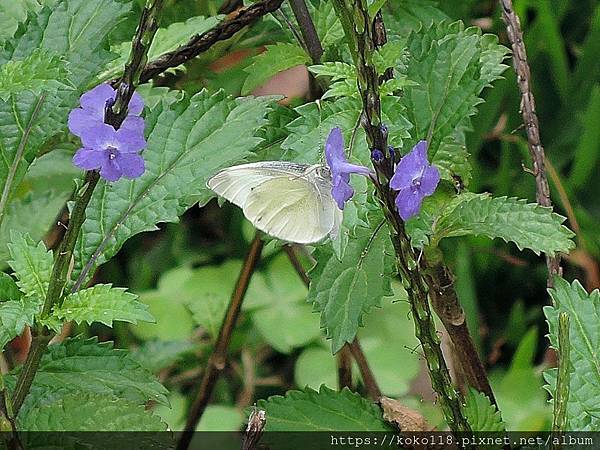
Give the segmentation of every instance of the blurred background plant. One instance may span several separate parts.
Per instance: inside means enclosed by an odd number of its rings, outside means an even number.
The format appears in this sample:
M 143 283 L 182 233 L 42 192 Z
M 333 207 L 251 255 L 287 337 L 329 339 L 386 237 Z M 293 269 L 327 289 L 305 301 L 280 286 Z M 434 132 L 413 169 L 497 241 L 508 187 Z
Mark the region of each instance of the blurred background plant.
M 158 324 L 116 324 L 114 328 L 74 326 L 72 334 L 100 335 L 101 340 L 115 340 L 117 347 L 135 349 L 134 356 L 157 375 L 169 390 L 172 409 L 157 405 L 156 410 L 174 430 L 182 428 L 191 397 L 206 364 L 253 232 L 238 208 L 213 201 L 203 208 L 193 207 L 175 224 L 162 225 L 159 231 L 135 236 L 97 273 L 95 281 L 127 286 L 148 305 Z M 578 277 L 588 289 L 600 287 L 599 186 L 596 178 L 600 165 L 600 7 L 595 0 L 516 0 L 515 9 L 522 20 L 553 197 L 557 211 L 568 217 L 568 226 L 576 232 L 578 248 L 564 262 L 566 278 Z M 477 238 L 444 240 L 444 249 L 456 275 L 456 287 L 467 314 L 469 327 L 488 369 L 508 430 L 541 430 L 550 428 L 552 410 L 543 387 L 542 371 L 555 363 L 544 336 L 548 330 L 541 309 L 548 301 L 544 260 L 502 242 Z M 306 301 L 307 289 L 281 249 L 270 243 L 265 250 L 257 272 L 253 278 L 230 349 L 231 360 L 199 427 L 204 430 L 239 429 L 244 419 L 244 409 L 258 399 L 308 385 L 337 387 L 337 366 L 311 307 Z M 265 17 L 263 26 L 250 28 L 217 45 L 180 69 L 170 71 L 155 84 L 189 92 L 225 90 L 228 94 L 285 94 L 285 104 L 300 105 L 309 94 L 308 75 L 301 56 L 295 61 L 289 53 L 279 67 L 263 53 L 267 45 L 295 41 L 293 15 L 286 2 L 280 13 Z M 534 200 L 536 183 L 527 171 L 529 157 L 519 109 L 520 96 L 513 71 L 507 70 L 504 77 L 483 93 L 485 98 L 467 136 L 467 148 L 474 158 L 470 190 Z M 404 291 L 399 284 L 394 286 L 395 296 L 366 317 L 367 328 L 360 332 L 363 348 L 385 395 L 402 398 L 407 405 L 418 407 L 434 426 L 442 423 L 415 338 Z M 10 214 L 16 221 L 3 224 L 0 235 L 23 225 L 16 219 L 36 210 L 38 230 L 28 231 L 41 237 L 70 193 L 75 169 L 69 164 L 73 145 L 68 137 L 54 144 L 55 150 L 36 161 L 12 206 L 23 214 Z M 423 22 L 458 19 L 499 36 L 502 43 L 507 43 L 497 1 L 456 1 L 394 0 L 384 6 L 385 23 L 406 33 Z M 216 19 L 198 18 L 227 12 L 236 1 L 204 0 L 168 0 L 158 37 L 156 55 L 168 50 L 192 34 L 215 25 Z M 328 2 L 314 0 L 310 6 L 321 10 L 316 26 L 322 40 L 333 44 L 344 36 Z M 138 17 L 133 13 L 111 36 L 113 50 L 124 55 Z M 15 2 L 11 14 L 19 19 L 36 1 Z M 151 90 L 140 89 L 151 107 Z M 302 254 L 303 267 L 311 267 L 310 258 Z M 9 25 L 0 27 L 0 33 L 11 34 Z M 1 248 L 0 255 L 5 262 L 7 249 Z M 296 116 L 289 109 L 288 122 Z

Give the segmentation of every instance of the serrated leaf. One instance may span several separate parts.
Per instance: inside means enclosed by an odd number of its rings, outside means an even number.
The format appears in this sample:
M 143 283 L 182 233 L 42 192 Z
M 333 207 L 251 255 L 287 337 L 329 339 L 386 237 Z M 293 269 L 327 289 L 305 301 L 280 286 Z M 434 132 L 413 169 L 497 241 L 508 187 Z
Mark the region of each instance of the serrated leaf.
M 36 12 L 41 6 L 38 0 L 12 0 L 8 1 L 0 1 L 0 41 L 3 41 L 13 36 L 19 24 L 26 20 L 27 15 L 29 11 Z
M 326 54 L 332 49 L 338 50 L 341 42 L 344 38 L 344 32 L 341 24 L 335 12 L 332 2 L 320 2 L 318 6 L 311 15 L 314 19 L 315 26 L 316 30 Z M 309 7 L 313 6 L 309 3 Z
M 267 421 L 265 431 L 391 431 L 392 429 L 383 419 L 381 410 L 374 404 L 345 388 L 339 392 L 322 385 L 318 392 L 309 388 L 304 391 L 288 391 L 285 397 L 279 396 L 274 396 L 258 402 L 258 408 L 266 410 Z
M 62 87 L 69 87 L 65 83 L 68 79 L 68 72 L 64 61 L 58 55 L 54 55 L 43 49 L 36 49 L 23 60 L 13 61 L 9 61 L 0 68 L 0 99 L 7 102 L 11 95 L 15 95 L 25 91 L 31 91 L 34 95 L 39 96 L 42 92 L 46 92 L 46 95 L 51 95 Z
M 11 242 L 8 246 L 11 259 L 9 263 L 14 272 L 17 279 L 17 284 L 25 296 L 32 302 L 41 306 L 46 296 L 51 276 L 53 264 L 53 257 L 51 252 L 47 250 L 43 242 L 36 243 L 30 238 L 28 234 L 21 234 L 14 231 L 11 235 Z
M 388 275 L 393 269 L 393 253 L 388 233 L 381 216 L 377 215 L 369 220 L 371 228 L 357 227 L 349 241 L 344 255 L 341 261 L 337 259 L 332 250 L 325 247 L 318 248 L 314 255 L 317 263 L 310 273 L 311 282 L 307 301 L 314 303 L 314 310 L 321 312 L 321 325 L 326 331 L 328 337 L 332 339 L 332 350 L 334 354 L 347 342 L 353 342 L 359 327 L 363 325 L 363 315 L 369 312 L 371 308 L 380 305 L 383 297 L 393 295 Z
M 493 239 L 500 238 L 507 242 L 514 242 L 520 250 L 527 248 L 537 254 L 542 253 L 553 255 L 559 252 L 567 253 L 576 246 L 572 240 L 574 234 L 562 224 L 565 218 L 555 213 L 549 208 L 543 207 L 535 203 L 528 203 L 523 199 L 500 197 L 494 198 L 486 194 L 471 194 L 462 201 L 453 203 L 454 207 L 446 209 L 436 221 L 432 239 L 435 244 L 445 237 L 469 235 L 482 235 Z
M 19 300 L 22 295 L 14 279 L 9 275 L 3 272 L 0 272 L 0 302 L 11 300 Z
M 33 316 L 36 311 L 29 308 L 23 300 L 19 299 L 19 300 L 0 301 L 0 350 L 2 350 L 7 343 L 22 333 L 26 325 L 31 325 L 33 322 Z
M 440 168 L 442 177 L 451 180 L 453 175 L 459 175 L 466 184 L 470 177 L 470 168 L 465 161 L 467 156 L 464 135 L 470 124 L 469 117 L 475 114 L 477 105 L 483 101 L 478 97 L 483 89 L 498 77 L 507 66 L 501 63 L 508 50 L 497 44 L 497 39 L 486 35 L 482 36 L 478 28 L 464 28 L 461 22 L 449 24 L 445 22 L 411 33 L 407 43 L 409 55 L 407 74 L 410 80 L 416 82 L 417 86 L 407 86 L 403 98 L 411 122 L 414 126 L 411 132 L 414 143 L 422 138 L 429 141 L 429 155 L 431 162 Z M 407 146 L 405 153 L 411 148 Z
M 22 408 L 23 415 L 70 395 L 87 395 L 114 396 L 138 405 L 144 405 L 149 399 L 164 404 L 168 404 L 165 395 L 167 391 L 154 377 L 151 373 L 140 365 L 126 350 L 114 349 L 112 342 L 99 343 L 96 337 L 88 339 L 78 337 L 66 339 L 63 343 L 50 345 L 43 357 L 29 394 L 26 398 Z M 11 375 L 6 377 L 9 387 L 14 384 L 16 375 Z
M 68 80 L 63 80 L 63 84 L 73 86 L 83 91 L 102 66 L 112 59 L 111 54 L 104 50 L 107 35 L 119 22 L 129 10 L 130 5 L 114 0 L 100 0 L 92 2 L 85 0 L 59 0 L 50 7 L 46 6 L 36 12 L 31 12 L 25 22 L 19 26 L 13 39 L 4 42 L 0 47 L 0 66 L 30 59 L 37 48 L 40 53 L 59 55 L 67 65 L 69 73 Z M 50 90 L 38 88 L 36 92 L 26 91 L 10 95 L 7 101 L 0 101 L 0 146 L 3 156 L 0 166 L 0 183 L 2 190 L 0 197 L 0 224 L 5 216 L 8 207 L 28 167 L 48 139 L 66 130 L 66 118 L 69 110 L 75 107 L 81 91 L 66 87 L 58 87 L 52 85 Z
M 148 61 L 153 60 L 165 53 L 175 50 L 180 46 L 188 42 L 191 37 L 195 35 L 200 35 L 212 28 L 219 23 L 224 16 L 222 15 L 208 17 L 198 16 L 190 18 L 184 22 L 178 22 L 172 23 L 167 27 L 158 29 L 151 44 L 148 54 Z M 100 81 L 104 81 L 114 78 L 123 68 L 128 59 L 131 48 L 131 41 L 127 41 L 115 46 L 111 46 L 111 51 L 119 55 L 119 58 L 111 62 L 107 69 L 98 77 Z
M 496 406 L 492 405 L 488 397 L 484 394 L 470 387 L 465 396 L 465 412 L 469 423 L 473 431 L 478 432 L 500 432 L 505 431 L 505 427 L 501 415 Z
M 139 321 L 148 322 L 155 322 L 154 318 L 148 311 L 148 306 L 138 301 L 136 295 L 128 292 L 123 288 L 114 288 L 109 284 L 98 284 L 92 287 L 70 294 L 65 298 L 61 306 L 53 310 L 52 315 L 62 321 L 74 321 L 78 324 L 86 321 L 89 325 L 96 321 L 112 328 L 113 321 L 122 321 L 135 324 Z
M 20 414 L 18 421 L 20 429 L 30 432 L 35 431 L 71 431 L 86 432 L 95 431 L 110 432 L 139 431 L 166 431 L 166 426 L 159 417 L 154 415 L 142 406 L 114 396 L 85 393 L 73 393 L 61 397 Z M 111 448 L 111 443 L 102 442 L 102 448 Z M 100 443 L 97 435 L 96 444 Z M 123 445 L 122 440 L 118 445 Z
M 554 289 L 548 289 L 553 301 L 553 306 L 544 306 L 544 311 L 549 327 L 549 339 L 552 346 L 558 349 L 558 337 L 559 315 L 564 312 L 568 314 L 570 318 L 569 337 L 571 347 L 569 361 L 571 368 L 569 388 L 569 399 L 567 405 L 567 429 L 581 431 L 600 431 L 600 357 L 598 353 L 600 346 L 600 292 L 596 289 L 589 295 L 577 280 L 569 284 L 566 280 L 556 277 Z M 556 368 L 544 373 L 546 379 L 551 385 L 555 384 Z M 549 389 L 552 394 L 554 389 Z
M 221 92 L 211 95 L 204 91 L 190 98 L 186 98 L 176 103 L 159 105 L 146 117 L 147 146 L 143 153 L 146 164 L 146 171 L 141 177 L 134 180 L 121 180 L 117 183 L 101 182 L 94 192 L 75 252 L 74 280 L 79 276 L 86 280 L 100 264 L 111 258 L 130 237 L 141 232 L 154 230 L 159 222 L 175 222 L 186 209 L 198 202 L 202 205 L 215 195 L 206 186 L 206 181 L 220 169 L 243 162 L 262 139 L 254 136 L 255 130 L 265 122 L 265 115 L 272 100 L 270 97 L 231 99 Z M 90 271 L 81 276 L 82 264 L 87 262 Z
M 437 7 L 438 2 L 429 0 L 403 0 L 401 1 L 391 1 L 387 3 L 388 8 L 392 11 L 392 14 L 385 14 L 385 20 L 386 26 L 400 35 L 405 36 L 411 31 L 420 29 L 423 27 L 428 27 L 433 23 L 440 23 L 450 18 Z
M 167 341 L 153 340 L 145 342 L 138 348 L 131 353 L 132 357 L 148 370 L 155 373 L 174 364 L 182 359 L 184 355 L 192 354 L 197 345 L 188 341 Z
M 302 48 L 295 44 L 287 43 L 277 43 L 279 44 L 267 46 L 264 52 L 254 57 L 251 65 L 244 70 L 249 74 L 244 83 L 242 90 L 242 95 L 247 95 L 265 82 L 270 78 L 278 73 L 296 66 L 306 64 L 310 62 L 310 58 Z

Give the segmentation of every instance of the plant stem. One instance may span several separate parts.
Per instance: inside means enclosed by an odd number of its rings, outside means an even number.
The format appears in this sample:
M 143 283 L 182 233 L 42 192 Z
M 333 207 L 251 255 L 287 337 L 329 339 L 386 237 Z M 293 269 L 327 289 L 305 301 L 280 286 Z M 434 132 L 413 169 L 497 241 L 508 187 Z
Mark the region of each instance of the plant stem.
M 354 24 L 352 28 L 353 38 L 349 37 L 347 41 L 356 42 L 357 53 L 356 60 L 358 83 L 363 105 L 363 116 L 362 125 L 366 132 L 368 145 L 372 149 L 380 149 L 386 157 L 379 163 L 375 163 L 377 177 L 374 181 L 390 230 L 396 256 L 398 269 L 409 297 L 415 328 L 415 333 L 421 344 L 427 364 L 433 388 L 437 393 L 446 421 L 453 432 L 472 431 L 462 409 L 462 398 L 452 385 L 448 369 L 442 353 L 429 305 L 427 284 L 411 245 L 403 224 L 396 211 L 394 202 L 396 194 L 389 188 L 388 181 L 393 173 L 393 163 L 387 149 L 387 129 L 382 127 L 381 114 L 381 104 L 379 92 L 379 78 L 372 60 L 374 50 L 384 44 L 385 34 L 373 32 L 373 22 L 369 16 L 367 0 L 352 0 L 352 6 L 347 5 L 348 1 L 335 0 L 336 10 L 342 19 L 348 21 L 348 17 L 354 17 Z M 383 27 L 383 20 L 380 14 L 378 19 L 378 27 Z M 344 29 L 348 32 L 347 24 Z
M 99 174 L 95 171 L 86 172 L 84 184 L 76 195 L 67 230 L 57 250 L 48 289 L 40 317 L 42 319 L 47 318 L 55 305 L 62 302 L 64 291 L 73 257 L 73 253 L 78 236 L 86 217 L 86 209 L 92 197 L 93 192 L 99 181 Z M 141 69 L 144 65 L 147 58 L 147 54 L 158 25 L 158 19 L 164 0 L 147 0 L 147 4 L 142 13 L 138 27 L 132 43 L 132 49 L 119 86 L 114 104 L 115 112 L 108 106 L 106 110 L 105 122 L 118 129 L 127 114 L 127 106 L 138 82 Z M 52 332 L 45 327 L 37 324 L 33 330 L 31 347 L 16 383 L 12 401 L 15 417 L 18 413 L 30 389 L 44 353 L 52 337 Z
M 318 35 L 306 4 L 304 0 L 289 0 L 293 12 L 295 17 L 298 22 L 306 48 L 312 60 L 313 64 L 319 64 L 323 53 L 323 49 Z
M 570 357 L 569 320 L 569 315 L 564 312 L 559 315 L 558 338 L 558 349 L 559 357 L 558 374 L 554 396 L 554 404 L 552 432 L 558 434 L 554 438 L 560 438 L 561 434 L 567 429 L 567 407 L 569 396 L 570 365 L 569 361 Z M 553 448 L 559 448 L 562 446 L 553 444 Z
M 204 372 L 198 393 L 190 409 L 184 431 L 177 445 L 177 450 L 184 450 L 188 448 L 196 428 L 210 400 L 216 383 L 221 373 L 225 369 L 227 361 L 227 353 L 233 331 L 241 310 L 242 303 L 251 279 L 261 255 L 264 244 L 258 231 L 253 240 L 241 270 L 233 293 L 218 335 L 213 352 L 209 358 L 207 366 Z
M 194 36 L 185 44 L 173 51 L 164 54 L 147 64 L 140 76 L 140 82 L 144 83 L 155 77 L 170 68 L 178 66 L 195 57 L 206 50 L 219 41 L 225 40 L 231 37 L 242 28 L 255 22 L 265 15 L 278 9 L 284 0 L 261 0 L 250 5 L 232 12 L 228 17 L 213 28 L 199 35 Z
M 373 401 L 379 401 L 383 394 L 368 363 L 368 361 L 363 351 L 358 338 L 355 338 L 353 342 L 349 345 L 350 351 L 357 364 L 365 387 L 368 395 Z
M 531 74 L 523 39 L 523 35 L 519 19 L 513 9 L 512 0 L 499 0 L 502 11 L 502 17 L 506 26 L 513 53 L 513 66 L 517 76 L 517 81 L 521 95 L 521 103 L 520 107 L 527 134 L 529 151 L 533 162 L 533 171 L 536 181 L 536 200 L 541 206 L 552 207 L 549 185 L 545 171 L 545 152 L 540 139 L 539 123 L 536 111 L 534 95 L 531 90 Z M 553 277 L 562 275 L 562 269 L 560 263 L 560 256 L 554 256 L 546 255 L 546 262 L 548 270 L 547 287 L 553 287 Z
M 345 344 L 336 356 L 337 362 L 338 383 L 338 387 L 340 390 L 346 387 L 352 389 L 352 356 L 348 344 Z
M 449 269 L 441 262 L 437 264 L 431 264 L 426 272 L 429 286 L 429 292 L 433 308 L 447 331 L 454 348 L 457 359 L 469 385 L 483 393 L 489 398 L 491 403 L 498 406 L 488 379 L 484 365 L 479 357 L 477 349 L 469 332 L 466 322 L 466 318 L 455 291 L 453 277 Z

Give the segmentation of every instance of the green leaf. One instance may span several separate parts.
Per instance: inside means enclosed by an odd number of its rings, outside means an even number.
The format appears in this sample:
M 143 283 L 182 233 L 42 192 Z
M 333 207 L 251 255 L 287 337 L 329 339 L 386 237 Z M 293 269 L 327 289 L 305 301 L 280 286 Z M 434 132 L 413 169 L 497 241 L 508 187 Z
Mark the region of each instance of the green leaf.
M 0 42 L 12 37 L 20 24 L 26 20 L 28 12 L 36 12 L 41 6 L 37 0 L 12 0 L 10 1 L 4 1 L 0 2 Z
M 219 23 L 224 16 L 220 15 L 209 17 L 204 17 L 200 16 L 192 17 L 184 22 L 171 23 L 168 27 L 158 29 L 148 52 L 148 61 L 153 60 L 165 53 L 170 52 L 176 49 L 180 46 L 188 42 L 191 37 L 195 35 L 200 35 L 212 28 Z M 98 76 L 99 80 L 103 81 L 111 79 L 118 75 L 123 68 L 128 59 L 131 48 L 131 41 L 127 41 L 111 47 L 111 51 L 119 55 L 117 59 L 111 62 L 106 70 Z
M 10 300 L 0 302 L 0 350 L 2 350 L 7 343 L 22 333 L 26 325 L 31 325 L 33 322 L 33 315 L 36 311 L 32 310 L 23 300 Z
M 349 241 L 344 255 L 341 261 L 336 258 L 332 250 L 322 246 L 316 250 L 314 256 L 318 264 L 310 272 L 311 283 L 307 300 L 313 303 L 315 310 L 321 312 L 321 326 L 327 331 L 327 337 L 332 339 L 332 350 L 334 354 L 347 342 L 353 342 L 359 327 L 363 325 L 363 316 L 376 306 L 380 306 L 383 297 L 392 295 L 389 277 L 385 276 L 393 267 L 391 243 L 382 217 L 371 217 L 372 228 L 357 227 Z
M 112 183 L 101 182 L 94 192 L 75 252 L 74 278 L 84 281 L 88 279 L 99 265 L 110 259 L 131 236 L 142 232 L 155 230 L 159 222 L 176 222 L 182 213 L 197 202 L 203 205 L 214 195 L 206 186 L 207 179 L 221 169 L 244 161 L 261 139 L 254 136 L 255 130 L 265 123 L 265 116 L 272 97 L 232 99 L 220 92 L 210 95 L 204 91 L 191 98 L 175 103 L 158 105 L 146 118 L 147 146 L 144 152 L 146 171 L 140 178 Z M 86 264 L 87 273 L 82 273 L 82 261 Z
M 11 235 L 11 242 L 8 246 L 11 259 L 8 263 L 14 271 L 17 280 L 17 284 L 25 296 L 32 302 L 40 306 L 43 304 L 48 288 L 53 266 L 53 257 L 51 252 L 47 250 L 43 242 L 35 243 L 26 233 L 25 235 L 14 232 Z
M 391 427 L 384 421 L 380 409 L 374 404 L 345 388 L 339 392 L 326 387 L 322 386 L 318 392 L 309 388 L 303 391 L 288 391 L 285 396 L 274 396 L 258 402 L 258 407 L 266 411 L 267 421 L 265 431 L 392 431 Z
M 303 350 L 296 361 L 294 371 L 294 379 L 296 385 L 303 388 L 308 387 L 314 389 L 318 389 L 322 384 L 334 390 L 338 385 L 336 360 L 327 349 L 319 347 L 310 347 Z
M 326 55 L 329 53 L 329 50 L 340 50 L 341 42 L 344 38 L 344 33 L 342 25 L 337 16 L 332 2 L 320 2 L 314 13 L 311 14 L 314 19 L 315 27 L 318 34 Z
M 166 426 L 159 417 L 149 412 L 142 406 L 114 396 L 86 393 L 71 393 L 20 414 L 18 420 L 19 428 L 28 431 L 73 431 L 84 432 L 95 431 L 110 432 L 139 431 L 166 431 Z M 88 432 L 84 437 L 84 442 L 91 438 L 99 445 L 98 435 L 95 440 Z M 111 448 L 111 444 L 104 442 L 101 448 Z M 124 445 L 124 441 L 120 441 L 118 445 Z
M 17 300 L 21 298 L 22 294 L 19 289 L 14 279 L 9 275 L 3 272 L 0 272 L 0 302 L 11 300 Z
M 30 91 L 36 96 L 40 96 L 44 91 L 47 95 L 51 95 L 61 88 L 69 87 L 64 81 L 68 81 L 68 72 L 66 68 L 65 63 L 59 55 L 53 55 L 49 52 L 43 49 L 35 49 L 28 57 L 23 60 L 15 61 L 9 61 L 0 68 L 0 99 L 7 102 L 11 95 L 15 95 L 25 91 Z
M 131 356 L 145 368 L 153 373 L 156 373 L 163 369 L 167 368 L 180 361 L 185 355 L 192 354 L 197 345 L 187 341 L 167 341 L 154 340 L 145 342 L 131 353 Z
M 597 150 L 600 145 L 600 128 L 594 118 L 600 117 L 600 84 L 596 84 L 592 90 L 587 107 L 581 117 L 582 127 L 582 131 L 580 139 L 574 153 L 574 161 L 569 180 L 575 188 L 583 188 L 594 173 L 594 168 L 597 167 L 598 158 L 598 154 Z
M 92 2 L 85 0 L 59 0 L 50 7 L 46 6 L 28 16 L 26 22 L 19 26 L 14 38 L 0 45 L 0 66 L 14 67 L 14 63 L 23 66 L 42 55 L 59 55 L 67 65 L 69 73 L 68 79 L 62 80 L 64 85 L 75 86 L 83 91 L 102 66 L 113 58 L 104 48 L 107 35 L 129 11 L 130 5 L 114 0 L 100 0 Z M 67 87 L 57 87 L 56 83 L 46 83 L 33 91 L 29 90 L 10 95 L 7 101 L 0 101 L 0 146 L 3 156 L 0 166 L 0 183 L 2 190 L 0 197 L 0 225 L 3 220 L 13 197 L 29 166 L 48 139 L 66 130 L 66 118 L 70 109 L 75 108 L 80 91 Z M 63 69 L 54 69 L 54 74 L 63 73 Z
M 244 70 L 249 74 L 246 79 L 242 88 L 242 95 L 248 94 L 278 73 L 296 66 L 306 64 L 310 62 L 310 58 L 302 48 L 295 44 L 287 43 L 277 43 L 279 44 L 267 46 L 264 52 L 254 57 L 251 65 Z
M 45 405 L 49 405 L 62 398 L 72 395 L 92 395 L 117 397 L 137 405 L 144 405 L 149 399 L 167 405 L 166 395 L 167 391 L 154 377 L 151 373 L 140 365 L 127 351 L 113 348 L 113 342 L 98 343 L 96 336 L 87 340 L 82 337 L 68 338 L 64 343 L 51 345 L 43 356 L 39 369 L 36 374 L 31 390 L 24 403 L 22 410 L 24 417 L 30 411 L 35 411 Z M 16 376 L 12 375 L 6 378 L 9 386 L 13 384 Z
M 429 156 L 432 162 L 440 168 L 442 177 L 451 180 L 453 175 L 461 176 L 466 183 L 470 176 L 470 168 L 466 160 L 467 155 L 464 143 L 464 133 L 470 126 L 469 117 L 475 114 L 477 105 L 483 101 L 478 97 L 482 90 L 498 77 L 507 66 L 502 63 L 507 50 L 497 44 L 497 38 L 489 35 L 482 36 L 478 28 L 464 28 L 461 22 L 450 24 L 445 22 L 416 32 L 412 32 L 408 40 L 409 59 L 407 72 L 408 78 L 418 84 L 414 86 L 407 86 L 403 98 L 410 120 L 415 127 L 410 131 L 414 142 L 426 138 L 429 142 Z
M 552 346 L 558 349 L 558 330 L 560 313 L 566 312 L 570 318 L 569 335 L 571 348 L 569 362 L 571 369 L 569 389 L 569 399 L 567 405 L 567 429 L 582 431 L 600 431 L 600 358 L 598 354 L 598 344 L 600 340 L 600 330 L 597 326 L 600 322 L 600 292 L 596 289 L 589 295 L 577 280 L 570 284 L 562 278 L 555 278 L 555 286 L 549 292 L 553 300 L 553 306 L 546 306 L 544 310 L 549 326 L 549 339 Z M 553 393 L 556 375 L 556 369 L 545 372 L 546 379 L 552 386 L 551 393 Z
M 446 208 L 436 222 L 432 242 L 437 244 L 444 237 L 471 235 L 482 235 L 493 239 L 500 238 L 507 242 L 514 242 L 520 250 L 527 248 L 537 254 L 542 253 L 553 255 L 559 252 L 567 253 L 576 246 L 572 240 L 574 234 L 562 224 L 565 218 L 557 214 L 553 213 L 551 209 L 540 206 L 536 203 L 529 204 L 523 199 L 502 197 L 494 198 L 486 194 L 462 194 L 465 200 L 453 202 L 451 207 Z
M 71 294 L 66 297 L 60 307 L 54 309 L 52 315 L 62 321 L 74 321 L 78 324 L 86 321 L 89 325 L 96 321 L 112 328 L 113 321 L 123 321 L 135 324 L 139 321 L 148 322 L 155 322 L 154 318 L 148 311 L 148 306 L 137 301 L 137 295 L 128 292 L 123 288 L 114 288 L 109 284 L 100 284 Z
M 211 432 L 238 432 L 242 426 L 244 418 L 239 409 L 234 406 L 226 405 L 208 405 L 196 430 L 198 431 Z
M 10 233 L 14 231 L 21 233 L 28 233 L 34 241 L 41 240 L 56 223 L 57 217 L 71 195 L 73 190 L 73 178 L 80 176 L 81 171 L 72 164 L 72 155 L 76 148 L 74 144 L 65 143 L 57 145 L 48 153 L 33 162 L 6 210 L 6 214 L 0 226 L 0 264 L 5 264 L 9 257 L 7 245 L 10 241 Z M 37 220 L 30 220 L 33 216 Z
M 316 315 L 311 311 L 311 307 L 306 302 L 307 290 L 288 260 L 284 255 L 280 254 L 272 261 L 264 272 L 254 275 L 260 275 L 252 280 L 244 307 L 251 311 L 253 324 L 269 344 L 278 351 L 284 353 L 291 353 L 294 348 L 302 347 L 321 336 Z M 285 323 L 285 327 L 280 326 Z
M 450 18 L 437 7 L 437 2 L 429 0 L 403 0 L 401 1 L 391 1 L 387 2 L 387 7 L 391 10 L 392 14 L 385 14 L 384 17 L 386 26 L 395 33 L 402 36 L 408 35 L 410 31 L 414 31 L 431 26 L 432 23 L 440 23 Z
M 470 387 L 465 396 L 465 411 L 469 423 L 473 431 L 480 432 L 500 432 L 505 431 L 505 427 L 501 415 L 496 406 L 492 405 L 488 397 L 484 394 Z

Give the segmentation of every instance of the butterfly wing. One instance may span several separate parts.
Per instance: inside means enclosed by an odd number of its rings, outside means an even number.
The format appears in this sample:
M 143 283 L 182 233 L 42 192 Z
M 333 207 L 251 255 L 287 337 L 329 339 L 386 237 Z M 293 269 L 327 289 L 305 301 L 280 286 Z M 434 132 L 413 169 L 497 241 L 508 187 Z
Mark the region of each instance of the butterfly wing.
M 310 175 L 313 168 L 305 165 L 283 162 L 261 162 L 232 167 L 222 171 L 209 180 L 207 184 L 212 190 L 242 208 L 246 217 L 252 222 L 255 227 L 274 237 L 287 241 L 304 244 L 318 242 L 331 233 L 336 224 L 335 210 L 331 210 L 331 205 L 335 206 L 329 193 L 325 196 L 323 186 L 317 186 L 315 177 Z M 332 184 L 329 180 L 329 192 Z M 320 183 L 327 185 L 326 180 Z

